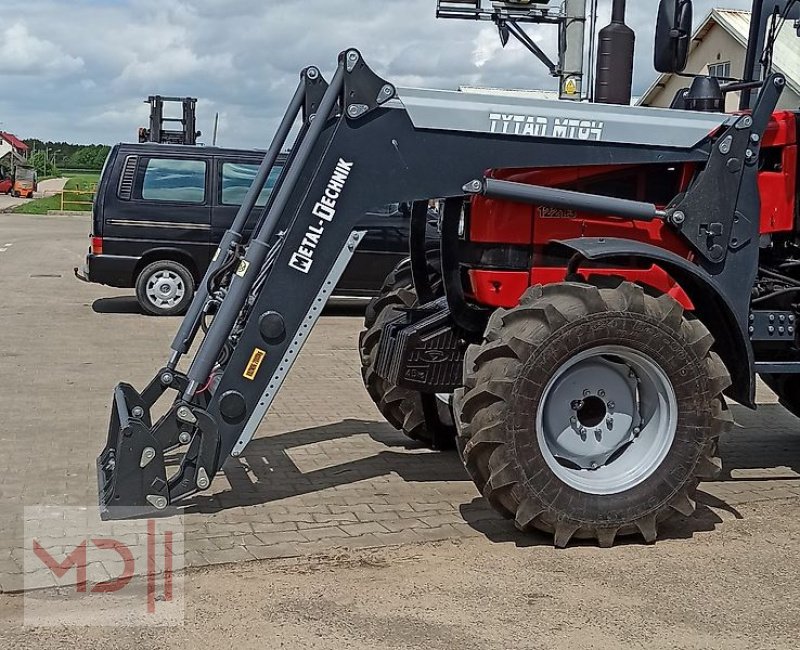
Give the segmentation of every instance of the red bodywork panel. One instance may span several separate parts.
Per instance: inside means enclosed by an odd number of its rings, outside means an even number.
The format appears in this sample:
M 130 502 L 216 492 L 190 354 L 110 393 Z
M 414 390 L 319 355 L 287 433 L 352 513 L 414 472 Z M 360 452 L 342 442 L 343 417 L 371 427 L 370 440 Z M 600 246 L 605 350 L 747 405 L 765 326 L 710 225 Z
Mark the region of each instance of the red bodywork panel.
M 469 269 L 472 297 L 481 304 L 493 307 L 514 307 L 528 286 L 564 281 L 567 261 L 563 251 L 550 247 L 552 241 L 582 237 L 619 237 L 652 244 L 691 260 L 690 248 L 674 230 L 662 222 L 635 222 L 610 216 L 602 216 L 497 201 L 475 196 L 471 204 L 469 222 L 469 240 L 475 244 L 525 246 L 531 248 L 533 263 L 531 271 L 517 271 Z M 487 174 L 494 178 L 544 186 L 557 187 L 651 202 L 663 207 L 676 195 L 687 188 L 696 171 L 694 163 L 681 165 L 616 166 L 494 170 Z M 791 112 L 775 113 L 766 133 L 762 148 L 762 169 L 759 180 L 762 205 L 760 230 L 763 234 L 793 231 L 795 226 L 797 164 L 797 115 Z M 687 308 L 693 307 L 687 296 L 661 268 L 653 266 L 649 268 L 585 268 L 584 273 L 622 276 L 672 295 Z

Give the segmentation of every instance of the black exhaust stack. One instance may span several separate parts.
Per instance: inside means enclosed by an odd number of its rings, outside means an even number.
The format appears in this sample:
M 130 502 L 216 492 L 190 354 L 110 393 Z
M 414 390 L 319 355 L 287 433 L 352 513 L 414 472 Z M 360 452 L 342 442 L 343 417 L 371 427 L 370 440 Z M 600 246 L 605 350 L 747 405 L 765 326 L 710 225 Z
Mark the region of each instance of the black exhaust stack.
M 613 0 L 612 23 L 599 32 L 595 94 L 595 102 L 609 104 L 629 105 L 631 101 L 634 59 L 635 33 L 625 24 L 626 0 Z

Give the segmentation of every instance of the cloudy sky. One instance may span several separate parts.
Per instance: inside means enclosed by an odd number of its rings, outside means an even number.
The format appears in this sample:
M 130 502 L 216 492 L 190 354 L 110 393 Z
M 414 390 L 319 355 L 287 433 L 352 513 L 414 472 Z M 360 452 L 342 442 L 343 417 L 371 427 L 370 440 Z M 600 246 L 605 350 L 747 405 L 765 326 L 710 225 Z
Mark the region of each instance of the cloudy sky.
M 533 57 L 515 43 L 502 51 L 492 25 L 461 21 L 435 20 L 435 0 L 4 0 L 0 29 L 0 128 L 27 137 L 88 143 L 111 143 L 134 139 L 138 127 L 146 124 L 148 109 L 142 100 L 150 94 L 198 96 L 199 127 L 210 142 L 214 113 L 221 115 L 219 143 L 224 146 L 264 146 L 280 118 L 302 67 L 315 63 L 328 75 L 339 51 L 352 45 L 361 49 L 372 68 L 398 85 L 453 89 L 462 84 L 523 88 L 556 88 L 555 83 Z M 652 82 L 652 36 L 657 0 L 629 1 L 629 24 L 638 32 L 635 92 L 641 92 Z M 697 22 L 717 3 L 711 0 L 694 0 Z M 547 29 L 532 34 L 551 53 L 555 42 Z M 609 21 L 610 0 L 600 0 L 600 26 Z M 751 0 L 724 0 L 724 7 L 748 7 Z

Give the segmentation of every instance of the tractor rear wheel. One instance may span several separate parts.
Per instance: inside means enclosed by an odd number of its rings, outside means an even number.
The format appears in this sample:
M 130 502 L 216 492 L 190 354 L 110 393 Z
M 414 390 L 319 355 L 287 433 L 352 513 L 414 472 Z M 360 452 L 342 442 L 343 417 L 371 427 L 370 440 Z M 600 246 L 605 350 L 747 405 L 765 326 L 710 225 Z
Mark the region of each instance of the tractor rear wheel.
M 399 310 L 419 306 L 409 262 L 399 264 L 386 279 L 380 293 L 367 308 L 365 318 L 365 327 L 360 336 L 359 345 L 362 367 L 362 375 L 366 389 L 380 411 L 391 425 L 402 431 L 411 439 L 426 445 L 432 445 L 435 438 L 446 438 L 453 428 L 441 414 L 442 405 L 436 404 L 441 416 L 437 425 L 442 428 L 437 432 L 431 431 L 426 421 L 421 395 L 415 391 L 392 385 L 377 374 L 374 367 L 378 354 L 383 328 L 387 321 L 397 315 Z M 438 296 L 444 295 L 438 258 L 429 256 L 429 270 L 434 292 Z
M 465 360 L 465 387 L 455 394 L 455 408 L 464 464 L 488 501 L 523 531 L 539 530 L 553 535 L 557 546 L 565 547 L 572 538 L 596 539 L 602 547 L 612 546 L 617 536 L 640 533 L 648 543 L 656 540 L 659 524 L 676 512 L 689 517 L 694 511 L 693 495 L 700 480 L 716 478 L 722 465 L 713 454 L 719 436 L 733 424 L 721 394 L 730 384 L 730 377 L 720 358 L 712 350 L 713 338 L 701 322 L 688 318 L 679 304 L 668 296 L 651 297 L 635 284 L 621 283 L 615 288 L 600 288 L 587 284 L 567 283 L 530 288 L 517 308 L 497 311 L 490 320 L 483 345 L 470 347 Z

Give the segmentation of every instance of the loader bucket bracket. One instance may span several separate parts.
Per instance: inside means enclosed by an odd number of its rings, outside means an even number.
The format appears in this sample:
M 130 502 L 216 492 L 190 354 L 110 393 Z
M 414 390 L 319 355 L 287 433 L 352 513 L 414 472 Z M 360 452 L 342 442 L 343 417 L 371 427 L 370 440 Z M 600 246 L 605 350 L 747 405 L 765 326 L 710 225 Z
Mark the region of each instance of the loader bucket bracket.
M 119 384 L 115 389 L 106 447 L 97 460 L 98 484 L 102 519 L 136 516 L 137 511 L 144 513 L 165 508 L 169 503 L 169 493 L 163 457 L 163 449 L 151 429 L 149 410 L 141 396 L 133 387 L 127 384 Z
M 344 89 L 344 111 L 347 118 L 353 120 L 363 118 L 396 97 L 396 90 L 395 86 L 375 74 L 367 64 L 358 50 L 350 49 L 340 54 L 340 64 L 344 65 L 345 72 Z

